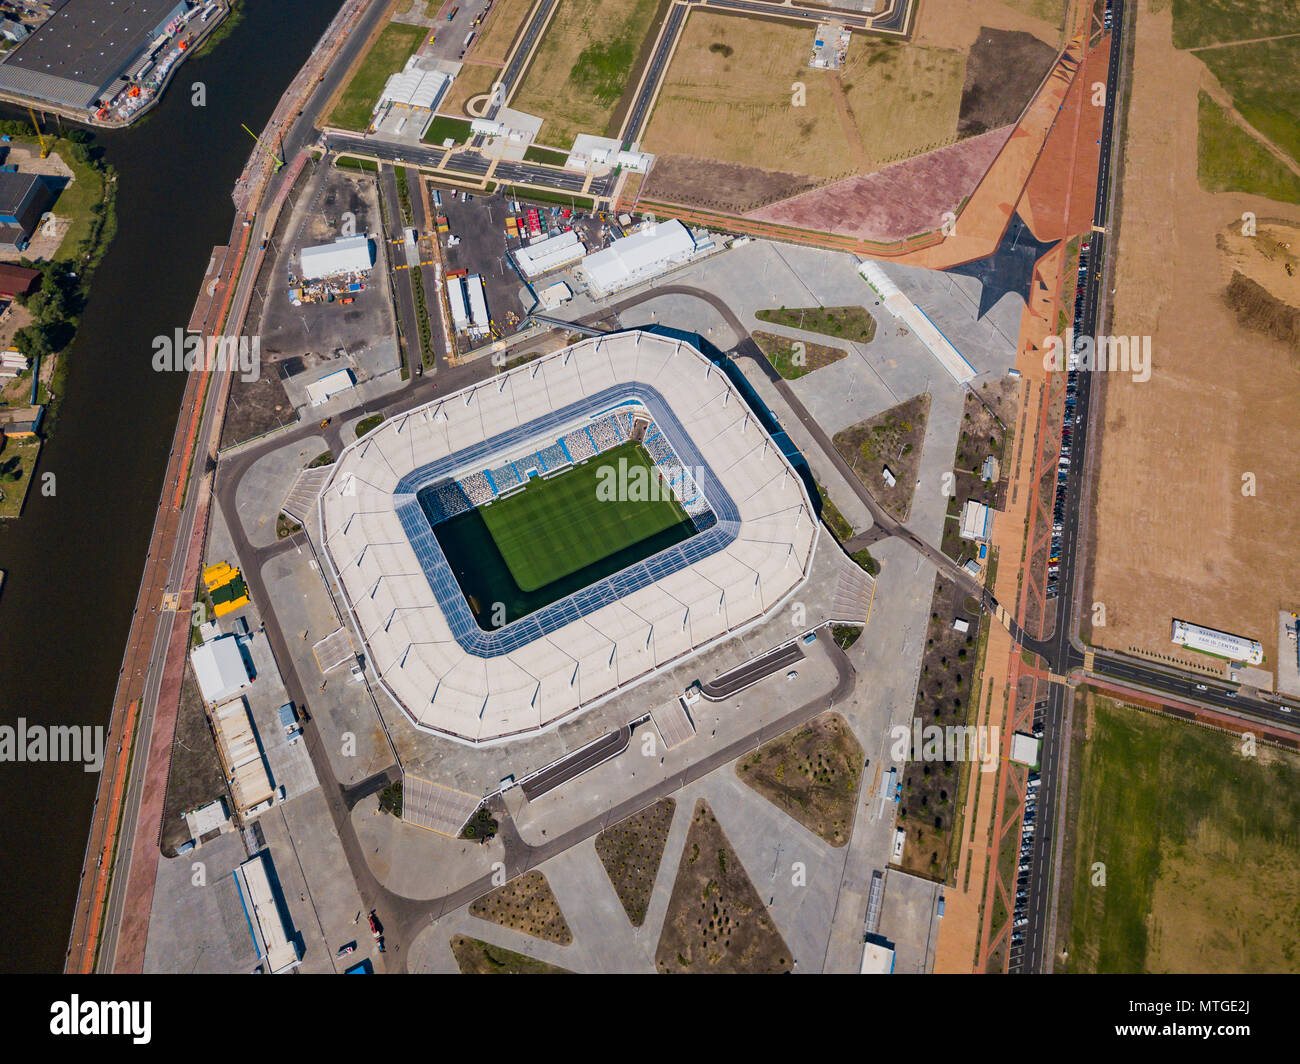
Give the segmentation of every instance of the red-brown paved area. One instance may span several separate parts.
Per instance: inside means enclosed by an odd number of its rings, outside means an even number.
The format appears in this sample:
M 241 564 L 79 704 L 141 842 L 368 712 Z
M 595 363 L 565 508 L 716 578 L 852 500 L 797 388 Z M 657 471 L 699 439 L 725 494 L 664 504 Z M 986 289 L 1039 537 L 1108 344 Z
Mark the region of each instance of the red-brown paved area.
M 747 214 L 746 218 L 870 241 L 892 242 L 941 228 L 946 211 L 956 211 L 962 200 L 970 195 L 1009 138 L 1012 128 L 1008 126 L 889 166 L 874 173 L 856 176 L 783 200 Z
M 1101 129 L 1105 108 L 1093 104 L 1094 83 L 1106 83 L 1110 41 L 1108 33 L 1093 49 L 1067 95 L 1060 119 L 1047 139 L 1018 208 L 1020 215 L 1040 241 L 1064 238 L 1088 231 L 1092 223 L 1097 184 Z

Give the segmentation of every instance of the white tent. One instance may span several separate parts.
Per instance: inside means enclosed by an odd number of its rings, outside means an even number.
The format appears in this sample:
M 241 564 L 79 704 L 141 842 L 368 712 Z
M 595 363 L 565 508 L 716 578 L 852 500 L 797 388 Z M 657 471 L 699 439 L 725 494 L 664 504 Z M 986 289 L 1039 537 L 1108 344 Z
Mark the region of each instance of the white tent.
M 219 703 L 235 695 L 251 682 L 236 638 L 232 635 L 227 635 L 202 644 L 191 652 L 191 660 L 202 696 L 210 704 Z
M 347 273 L 368 271 L 373 263 L 369 237 L 364 235 L 336 239 L 332 244 L 303 248 L 301 252 L 301 272 L 303 280 L 315 280 Z
M 588 256 L 583 260 L 583 268 L 592 287 L 603 294 L 653 276 L 671 265 L 688 259 L 695 252 L 695 241 L 681 221 L 671 220 L 647 227 L 630 236 L 613 241 L 609 247 Z

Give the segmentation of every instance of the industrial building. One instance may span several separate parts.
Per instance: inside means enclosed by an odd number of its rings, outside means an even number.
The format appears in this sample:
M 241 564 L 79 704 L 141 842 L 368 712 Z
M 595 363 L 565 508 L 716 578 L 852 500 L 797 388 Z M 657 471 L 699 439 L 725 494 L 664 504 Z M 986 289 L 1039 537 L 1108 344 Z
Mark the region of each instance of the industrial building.
M 18 297 L 31 294 L 38 287 L 41 277 L 40 271 L 8 263 L 0 263 L 0 298 L 12 300 Z
M 192 5 L 185 0 L 67 0 L 40 28 L 24 39 L 0 65 L 0 90 L 35 101 L 74 110 L 94 111 L 125 86 L 128 72 L 177 19 L 188 12 Z
M 651 278 L 671 267 L 688 261 L 697 251 L 696 243 L 690 232 L 680 221 L 671 220 L 646 227 L 629 236 L 613 241 L 610 246 L 583 259 L 582 268 L 588 284 L 595 292 L 604 295 Z
M 1171 638 L 1174 643 L 1207 654 L 1250 665 L 1260 665 L 1264 659 L 1263 645 L 1258 641 L 1180 620 L 1172 620 Z
M 513 251 L 514 261 L 526 278 L 530 280 L 581 261 L 586 254 L 586 249 L 577 233 L 571 230 L 551 237 L 547 237 Z
M 55 197 L 53 192 L 40 175 L 11 172 L 0 172 L 0 250 L 19 251 L 25 250 L 28 240 Z
M 211 720 L 217 743 L 218 752 L 237 812 L 246 818 L 255 816 L 272 805 L 273 789 L 269 773 L 244 697 L 239 696 L 216 707 L 211 711 Z
M 235 636 L 225 635 L 205 642 L 191 651 L 191 661 L 200 690 L 205 702 L 211 705 L 219 704 L 233 697 L 251 682 L 241 649 Z
M 253 857 L 236 868 L 233 874 L 247 921 L 259 958 L 268 972 L 275 974 L 297 966 L 300 960 L 291 928 L 286 925 L 273 887 L 269 857 L 265 852 Z
M 317 280 L 353 273 L 365 273 L 373 267 L 373 253 L 368 235 L 339 238 L 330 244 L 303 248 L 300 253 L 302 279 L 306 281 Z
M 451 81 L 450 77 L 441 71 L 421 69 L 419 57 L 412 56 L 402 71 L 389 77 L 375 107 L 373 124 L 376 128 L 387 120 L 396 119 L 399 125 L 392 132 L 404 132 L 407 121 L 414 119 L 419 128 L 419 137 L 423 137 L 433 119 L 435 109 Z
M 333 372 L 307 385 L 307 393 L 309 401 L 313 406 L 320 405 L 335 395 L 355 387 L 355 378 L 350 369 L 342 369 Z
M 991 512 L 988 506 L 975 500 L 968 500 L 963 509 L 960 528 L 960 537 L 967 540 L 980 541 L 985 540 L 989 537 L 991 530 Z

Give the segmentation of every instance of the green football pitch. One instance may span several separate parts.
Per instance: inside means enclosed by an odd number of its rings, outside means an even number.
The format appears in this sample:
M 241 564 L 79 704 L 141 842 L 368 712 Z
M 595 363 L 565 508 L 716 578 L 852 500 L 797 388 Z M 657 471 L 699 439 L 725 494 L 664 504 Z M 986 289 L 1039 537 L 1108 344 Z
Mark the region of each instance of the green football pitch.
M 647 454 L 639 444 L 629 441 L 584 464 L 548 480 L 535 479 L 523 491 L 483 507 L 479 511 L 518 587 L 532 592 L 689 519 L 682 508 L 660 481 Z M 604 467 L 619 468 L 620 459 L 626 463 L 627 478 L 618 484 L 656 484 L 658 497 L 643 502 L 622 498 L 636 491 L 619 491 L 613 500 L 597 495 Z

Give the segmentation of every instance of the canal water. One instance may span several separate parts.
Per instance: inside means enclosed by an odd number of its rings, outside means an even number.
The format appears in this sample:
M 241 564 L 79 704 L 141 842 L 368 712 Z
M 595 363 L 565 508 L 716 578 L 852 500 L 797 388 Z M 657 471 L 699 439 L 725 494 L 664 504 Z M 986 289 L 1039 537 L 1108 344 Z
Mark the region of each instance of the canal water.
M 185 383 L 183 375 L 152 370 L 153 338 L 186 326 L 213 245 L 226 243 L 234 215 L 230 191 L 253 145 L 241 122 L 258 132 L 338 8 L 342 0 L 242 0 L 243 20 L 210 54 L 182 65 L 160 105 L 135 128 L 99 136 L 119 176 L 117 237 L 96 274 L 78 335 L 69 351 L 70 368 L 62 407 L 42 453 L 37 480 L 20 521 L 0 523 L 0 567 L 9 573 L 0 596 L 0 724 L 106 725 Z M 0 972 L 62 969 L 98 776 L 75 764 L 0 764 Z M 206 86 L 206 107 L 191 105 L 196 81 Z M 43 473 L 55 474 L 53 497 L 39 491 Z M 154 839 L 138 839 L 137 847 L 152 848 Z

